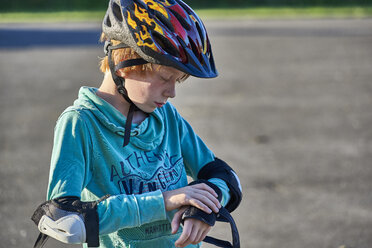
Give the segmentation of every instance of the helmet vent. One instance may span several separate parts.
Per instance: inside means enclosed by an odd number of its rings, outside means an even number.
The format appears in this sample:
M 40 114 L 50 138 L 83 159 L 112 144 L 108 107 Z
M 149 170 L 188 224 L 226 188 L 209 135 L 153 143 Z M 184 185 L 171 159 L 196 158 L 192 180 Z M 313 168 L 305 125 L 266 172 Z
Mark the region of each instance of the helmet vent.
M 159 12 L 157 11 L 155 11 L 155 15 L 161 23 L 165 25 L 171 32 L 175 32 L 175 30 L 173 26 L 167 18 Z
M 195 24 L 199 34 L 199 36 L 201 39 L 202 44 L 204 47 L 204 35 L 198 22 L 195 23 Z
M 191 46 L 193 52 L 195 56 L 199 59 L 200 59 L 200 55 L 198 50 L 195 44 L 191 39 L 190 37 L 189 39 Z
M 111 22 L 109 16 L 110 15 L 107 15 L 104 21 L 104 25 L 108 27 L 111 27 Z
M 167 2 L 171 5 L 173 5 L 177 3 L 173 0 L 168 0 Z M 162 0 L 161 2 L 163 2 Z
M 166 52 L 171 55 L 175 57 L 179 57 L 180 56 L 179 52 L 172 44 L 172 43 L 160 34 L 156 32 L 153 32 L 152 34 L 155 42 L 157 44 Z
M 116 19 L 120 22 L 124 21 L 123 20 L 122 12 L 120 6 L 116 3 L 114 2 L 112 7 L 113 13 Z
M 189 6 L 184 3 L 185 2 L 179 1 L 178 0 L 178 4 L 180 4 L 184 10 L 189 14 L 187 15 L 195 15 L 191 12 L 193 11 L 190 11 Z
M 169 9 L 176 18 L 179 21 L 183 28 L 189 31 L 191 29 L 190 25 L 186 22 L 185 18 L 183 17 L 177 12 L 169 8 Z

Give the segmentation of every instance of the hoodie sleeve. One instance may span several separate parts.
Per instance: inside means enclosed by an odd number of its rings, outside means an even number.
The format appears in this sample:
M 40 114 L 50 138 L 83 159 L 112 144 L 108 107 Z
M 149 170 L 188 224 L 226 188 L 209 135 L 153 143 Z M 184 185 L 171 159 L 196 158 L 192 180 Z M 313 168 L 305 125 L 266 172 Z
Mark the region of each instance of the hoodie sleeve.
M 73 111 L 69 111 L 63 113 L 58 120 L 54 132 L 54 140 L 51 161 L 47 195 L 47 199 L 51 199 L 66 196 L 75 196 L 80 197 L 83 189 L 92 176 L 91 170 L 88 166 L 91 158 L 90 149 L 91 143 L 88 131 L 78 112 Z
M 99 218 L 99 231 L 100 235 L 108 234 L 123 228 L 137 227 L 144 224 L 167 219 L 163 196 L 161 190 L 135 195 L 127 195 L 123 194 L 112 196 L 99 203 L 97 210 Z
M 75 111 L 67 111 L 61 115 L 57 122 L 55 129 L 54 142 L 52 154 L 49 181 L 47 196 L 48 200 L 60 197 L 75 196 L 80 198 L 83 190 L 92 178 L 92 168 L 90 168 L 90 162 L 93 158 L 91 153 L 92 147 L 92 142 L 89 134 L 89 130 L 79 112 Z M 99 227 L 100 235 L 110 233 L 126 227 L 133 227 L 159 220 L 166 219 L 166 214 L 162 192 L 160 190 L 139 195 L 128 195 L 122 194 L 109 197 L 98 204 L 97 210 L 99 218 Z
M 213 153 L 205 144 L 201 139 L 193 130 L 191 126 L 174 108 L 174 111 L 177 117 L 181 141 L 181 146 L 182 154 L 187 174 L 196 180 L 198 173 L 202 167 L 215 159 L 215 155 Z M 227 204 L 230 198 L 229 194 L 229 190 L 226 184 L 222 179 L 216 178 L 212 178 L 208 180 L 213 183 L 220 188 L 223 194 L 221 203 L 224 207 Z

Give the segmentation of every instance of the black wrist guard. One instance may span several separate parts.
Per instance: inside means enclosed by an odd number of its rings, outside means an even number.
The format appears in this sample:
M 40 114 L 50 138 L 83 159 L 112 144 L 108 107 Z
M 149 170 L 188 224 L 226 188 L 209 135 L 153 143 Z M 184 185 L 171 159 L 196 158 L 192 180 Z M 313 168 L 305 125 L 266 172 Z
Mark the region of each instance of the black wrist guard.
M 203 211 L 198 208 L 191 206 L 183 213 L 182 219 L 182 223 L 183 225 L 185 219 L 190 218 L 198 219 L 198 220 L 202 221 L 211 226 L 214 226 L 217 217 L 215 212 L 213 212 L 209 214 Z M 211 187 L 217 194 L 218 196 L 217 198 L 220 202 L 222 198 L 222 193 L 220 189 L 217 186 L 210 182 L 206 180 L 200 179 L 202 180 L 196 180 L 189 184 L 189 185 L 193 185 L 201 183 L 204 183 Z
M 232 235 L 232 245 L 230 242 L 208 236 L 202 241 L 215 245 L 219 247 L 240 248 L 240 242 L 238 230 L 234 220 L 233 219 L 228 210 L 223 207 L 222 206 L 217 214 L 213 212 L 209 214 L 195 207 L 191 206 L 183 213 L 182 220 L 182 225 L 186 219 L 191 218 L 197 219 L 213 227 L 216 221 L 226 222 L 230 224 Z M 192 185 L 200 183 L 204 183 L 211 187 L 218 195 L 217 199 L 221 202 L 222 196 L 222 191 L 214 184 L 204 179 L 200 179 L 188 184 Z

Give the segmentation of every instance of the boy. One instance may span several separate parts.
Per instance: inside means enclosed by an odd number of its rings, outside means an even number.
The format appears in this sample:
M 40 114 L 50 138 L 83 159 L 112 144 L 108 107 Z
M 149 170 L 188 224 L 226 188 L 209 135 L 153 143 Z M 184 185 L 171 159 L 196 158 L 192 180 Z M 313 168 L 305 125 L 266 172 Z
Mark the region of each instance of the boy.
M 111 0 L 103 22 L 103 34 L 106 56 L 101 63 L 101 70 L 106 74 L 99 89 L 82 87 L 74 104 L 63 112 L 56 124 L 47 197 L 49 201 L 42 204 L 32 217 L 41 232 L 34 247 L 41 247 L 49 236 L 66 243 L 83 243 L 91 247 L 199 247 L 216 220 L 233 221 L 226 210 L 232 211 L 239 205 L 241 198 L 241 188 L 237 176 L 228 165 L 216 157 L 193 131 L 190 126 L 167 100 L 175 96 L 175 83 L 184 81 L 189 75 L 208 78 L 217 76 L 210 44 L 204 25 L 192 9 L 179 0 Z M 234 247 L 239 247 L 237 231 L 233 225 Z M 187 186 L 187 175 L 196 180 Z M 213 243 L 225 242 L 206 237 Z

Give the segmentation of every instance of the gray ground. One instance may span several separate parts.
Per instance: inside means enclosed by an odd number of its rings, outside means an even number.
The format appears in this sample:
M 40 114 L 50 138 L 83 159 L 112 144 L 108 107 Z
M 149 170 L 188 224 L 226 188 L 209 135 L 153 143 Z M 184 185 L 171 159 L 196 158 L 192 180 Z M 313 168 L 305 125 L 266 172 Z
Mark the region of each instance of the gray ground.
M 215 58 L 220 76 L 212 80 L 189 79 L 187 83 L 179 85 L 177 98 L 172 101 L 216 154 L 231 164 L 240 175 L 244 193 L 244 199 L 239 209 L 233 214 L 239 227 L 242 247 L 255 248 L 285 247 L 292 248 L 336 247 L 355 248 L 372 248 L 372 33 L 372 19 L 359 20 L 303 20 L 281 21 L 212 21 L 206 22 L 213 45 Z M 61 111 L 75 100 L 78 88 L 82 85 L 98 86 L 102 77 L 98 70 L 98 56 L 103 56 L 101 48 L 96 45 L 73 44 L 68 47 L 33 45 L 24 50 L 22 46 L 10 48 L 4 45 L 0 48 L 0 217 L 0 247 L 32 247 L 38 232 L 29 218 L 36 207 L 45 198 L 54 123 Z M 70 25 L 52 24 L 41 28 L 47 29 L 54 28 L 59 32 L 63 28 L 97 30 L 100 24 L 71 24 Z M 34 29 L 36 25 L 1 25 L 3 38 L 8 37 L 3 29 L 18 30 Z M 230 238 L 228 225 L 218 224 L 212 233 L 216 236 Z M 45 247 L 67 247 L 50 240 Z

